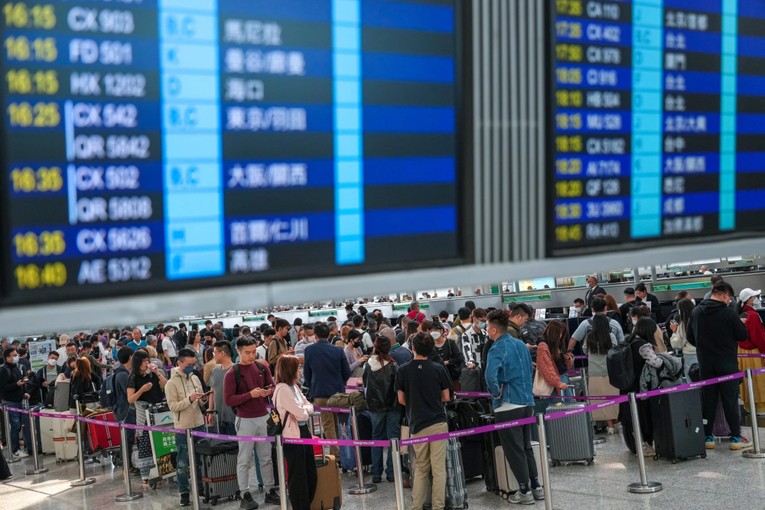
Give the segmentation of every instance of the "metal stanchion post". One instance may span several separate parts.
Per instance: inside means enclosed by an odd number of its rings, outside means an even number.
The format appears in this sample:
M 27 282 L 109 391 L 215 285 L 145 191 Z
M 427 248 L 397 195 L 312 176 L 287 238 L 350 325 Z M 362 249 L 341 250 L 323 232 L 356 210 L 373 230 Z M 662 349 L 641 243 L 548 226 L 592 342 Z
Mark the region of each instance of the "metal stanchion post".
M 199 481 L 197 475 L 197 462 L 194 443 L 191 429 L 186 429 L 186 437 L 188 450 L 189 472 L 189 482 L 191 491 L 190 498 L 193 510 L 200 510 L 199 499 Z
M 79 479 L 71 482 L 69 486 L 76 487 L 89 485 L 95 483 L 95 478 L 86 478 L 85 473 L 83 444 L 82 441 L 81 422 L 77 419 L 80 417 L 79 404 L 78 400 L 75 397 L 75 412 L 76 410 L 75 426 L 77 445 L 78 449 Z
M 26 470 L 25 475 L 36 475 L 48 472 L 48 468 L 44 468 L 40 459 L 37 444 L 37 429 L 35 421 L 37 417 L 32 415 L 31 412 L 28 416 L 29 420 L 34 465 L 34 469 Z
M 401 454 L 398 439 L 395 438 L 391 440 L 391 455 L 393 460 L 394 478 L 395 484 L 396 504 L 398 510 L 406 510 L 403 483 L 403 472 L 401 462 Z
M 753 448 L 747 450 L 742 453 L 743 457 L 748 458 L 753 458 L 758 459 L 765 458 L 765 453 L 760 447 L 760 443 L 754 391 L 753 374 L 751 369 L 746 369 L 746 381 L 750 413 L 750 417 L 752 430 L 752 436 Z
M 115 499 L 118 502 L 128 502 L 143 498 L 143 493 L 133 493 L 130 477 L 130 460 L 127 435 L 127 429 L 121 426 L 120 429 L 121 451 L 123 474 L 123 479 L 125 486 L 125 493 L 116 496 Z
M 12 448 L 11 431 L 9 412 L 7 406 L 3 406 L 3 415 L 5 430 L 5 436 L 6 462 L 9 464 L 15 463 L 20 461 L 21 459 L 13 456 Z
M 635 393 L 631 392 L 629 395 L 629 402 L 632 420 L 639 466 L 640 482 L 628 485 L 628 492 L 640 494 L 654 493 L 662 490 L 663 486 L 658 482 L 649 482 L 647 478 L 645 463 L 645 456 L 643 450 L 643 442 Z
M 553 510 L 553 502 L 550 478 L 546 434 L 544 422 L 544 414 L 539 414 L 537 417 L 537 421 L 539 441 L 540 460 L 542 481 L 545 495 L 545 510 Z
M 358 481 L 358 485 L 350 488 L 347 492 L 352 495 L 361 495 L 371 493 L 376 491 L 377 487 L 375 484 L 365 484 L 360 446 L 354 446 Z M 359 439 L 358 423 L 357 422 L 356 409 L 351 406 L 351 414 L 353 437 L 357 442 Z
M 280 497 L 280 510 L 287 510 L 288 506 L 287 501 L 287 494 L 288 496 L 285 469 L 285 462 L 283 444 L 281 435 L 276 435 L 275 439 L 277 462 L 278 464 L 277 469 Z

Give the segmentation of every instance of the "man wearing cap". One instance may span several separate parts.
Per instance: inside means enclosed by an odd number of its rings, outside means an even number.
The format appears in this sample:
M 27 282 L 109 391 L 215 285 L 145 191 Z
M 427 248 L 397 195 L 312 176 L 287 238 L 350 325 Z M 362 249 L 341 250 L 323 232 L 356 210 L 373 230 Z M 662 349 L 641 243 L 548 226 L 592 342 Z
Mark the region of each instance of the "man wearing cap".
M 739 295 L 739 315 L 746 327 L 748 334 L 748 340 L 739 343 L 739 354 L 755 355 L 751 357 L 738 357 L 738 367 L 740 371 L 762 368 L 763 364 L 761 358 L 755 356 L 765 353 L 765 328 L 759 315 L 755 309 L 761 307 L 760 299 L 762 290 L 754 290 L 750 288 L 744 288 Z M 753 378 L 754 387 L 755 413 L 759 415 L 765 412 L 765 379 L 761 377 Z M 742 381 L 741 390 L 744 407 L 751 413 L 746 385 Z

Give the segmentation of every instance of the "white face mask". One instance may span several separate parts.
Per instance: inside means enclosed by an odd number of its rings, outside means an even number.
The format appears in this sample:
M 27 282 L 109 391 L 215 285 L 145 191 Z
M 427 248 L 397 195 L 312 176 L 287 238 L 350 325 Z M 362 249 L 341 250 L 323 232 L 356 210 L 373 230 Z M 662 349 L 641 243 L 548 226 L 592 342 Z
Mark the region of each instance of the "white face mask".
M 14 356 L 13 359 L 13 363 L 17 364 L 18 363 L 20 358 L 18 357 L 20 356 Z
M 432 332 L 431 335 L 435 341 L 439 340 L 441 338 L 442 334 L 441 332 Z
M 759 296 L 755 298 L 752 304 L 753 308 L 761 308 L 762 306 L 761 298 Z
M 638 321 L 638 319 L 636 318 L 632 318 L 632 321 L 633 325 L 636 325 Z
M 316 337 L 315 335 L 311 335 L 311 336 L 306 337 L 306 341 L 314 343 L 316 341 Z
M 52 359 L 48 359 L 47 362 L 48 366 L 55 366 L 57 363 L 57 361 L 58 360 L 50 358 Z

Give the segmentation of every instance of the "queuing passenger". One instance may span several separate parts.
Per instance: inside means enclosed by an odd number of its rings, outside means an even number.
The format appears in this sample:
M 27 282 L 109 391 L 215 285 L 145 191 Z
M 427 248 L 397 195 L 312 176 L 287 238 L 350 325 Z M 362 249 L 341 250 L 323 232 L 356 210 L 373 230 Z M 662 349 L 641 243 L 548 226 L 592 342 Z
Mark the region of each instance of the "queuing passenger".
M 583 312 L 583 316 L 590 316 L 594 313 L 592 310 L 594 298 L 603 296 L 607 293 L 603 288 L 599 286 L 597 275 L 591 275 L 586 278 L 586 282 L 589 287 L 585 295 L 584 301 L 585 303 L 585 309 Z
M 263 340 L 262 344 L 257 347 L 257 351 L 258 359 L 267 360 L 267 352 L 268 348 L 274 337 L 276 333 L 274 329 L 270 327 L 266 327 L 262 332 Z
M 129 403 L 127 397 L 129 381 L 132 368 L 132 362 L 133 350 L 124 346 L 119 349 L 117 356 L 118 365 L 114 370 L 114 383 L 115 399 L 114 416 L 117 421 L 132 424 L 136 424 L 136 414 L 135 407 Z M 128 458 L 132 460 L 132 452 L 135 441 L 135 435 L 136 431 L 132 429 L 126 429 L 127 437 Z M 135 467 L 130 471 L 140 474 L 140 470 Z
M 310 418 L 314 411 L 314 407 L 303 395 L 298 384 L 301 368 L 297 357 L 293 355 L 282 355 L 277 362 L 276 387 L 274 391 L 274 405 L 280 417 L 283 428 L 283 438 L 303 438 L 310 439 L 312 435 L 308 425 Z M 317 473 L 313 447 L 309 445 L 294 445 L 288 444 L 283 447 L 288 474 L 288 492 L 292 509 L 309 509 L 317 488 Z
M 582 317 L 586 309 L 586 306 L 584 300 L 580 298 L 575 298 L 569 314 L 569 316 L 573 318 L 578 317 Z
M 738 312 L 745 324 L 748 334 L 748 339 L 739 344 L 739 354 L 752 355 L 765 354 L 765 328 L 759 315 L 754 309 L 759 307 L 761 291 L 745 288 L 739 294 L 739 308 Z M 742 381 L 741 388 L 741 394 L 745 409 L 756 414 L 765 413 L 765 378 L 761 377 L 753 377 L 756 410 L 750 409 L 746 384 Z M 755 370 L 764 366 L 763 359 L 758 357 L 738 357 L 739 370 L 744 371 L 748 368 Z
M 485 378 L 488 390 L 492 396 L 496 422 L 500 423 L 529 417 L 533 415 L 534 398 L 532 388 L 533 371 L 530 352 L 517 336 L 519 329 L 528 318 L 525 307 L 517 305 L 513 308 L 511 318 L 503 310 L 496 310 L 488 314 L 487 334 L 495 341 L 488 355 Z M 517 504 L 531 504 L 536 500 L 544 500 L 544 491 L 539 483 L 536 463 L 531 445 L 531 425 L 503 429 L 498 432 L 503 451 L 510 467 L 518 483 L 519 490 L 509 497 L 509 502 Z
M 448 373 L 442 365 L 429 360 L 435 344 L 431 335 L 421 331 L 412 338 L 412 344 L 414 351 L 414 360 L 398 368 L 396 379 L 396 387 L 398 394 L 398 402 L 405 407 L 410 432 L 412 438 L 448 433 L 448 426 L 444 403 L 450 400 L 452 389 Z M 429 492 L 432 494 L 432 509 L 441 509 L 445 508 L 446 468 L 446 440 L 413 445 L 415 456 L 414 464 L 415 470 L 413 492 L 413 510 L 422 510 Z M 432 485 L 428 486 L 432 474 Z
M 176 339 L 176 334 L 172 326 L 167 326 L 164 331 L 164 337 L 161 344 L 163 353 L 166 361 L 171 367 L 176 365 L 179 350 L 185 347 L 186 341 L 187 340 L 183 339 L 183 346 L 179 348 Z M 178 338 L 179 342 L 182 338 Z
M 640 352 L 640 348 L 646 344 L 652 344 L 652 340 L 657 327 L 655 321 L 649 317 L 641 317 L 634 325 L 632 332 L 625 341 L 630 344 L 634 374 L 633 383 L 627 388 L 620 390 L 620 394 L 625 395 L 631 392 L 640 392 L 640 377 L 642 373 L 645 361 Z M 653 442 L 653 430 L 650 409 L 650 400 L 637 400 L 638 412 L 643 440 L 643 450 L 646 455 L 653 455 L 654 451 L 651 446 Z M 619 419 L 622 424 L 622 428 L 625 444 L 632 453 L 636 453 L 636 446 L 633 423 L 629 403 L 624 401 L 619 407 Z
M 49 401 L 48 395 L 53 393 L 55 389 L 55 382 L 57 375 L 57 363 L 59 355 L 58 351 L 51 351 L 48 355 L 46 364 L 35 372 L 28 380 L 26 391 L 30 396 L 29 401 L 31 407 L 40 404 L 44 404 Z
M 360 333 L 361 337 L 360 346 L 364 354 L 370 352 L 373 346 L 372 340 L 370 334 L 364 330 L 364 319 L 362 315 L 357 315 L 353 317 L 352 321 L 354 329 Z
M 607 396 L 619 395 L 619 390 L 611 385 L 609 381 L 606 361 L 608 352 L 613 346 L 616 341 L 615 337 L 611 331 L 610 322 L 605 315 L 595 315 L 592 319 L 592 328 L 587 336 L 586 347 L 588 358 L 588 387 L 590 394 Z M 591 412 L 593 421 L 607 421 L 607 434 L 614 434 L 616 430 L 616 421 L 618 417 L 619 408 L 614 405 Z
M 637 298 L 638 298 L 649 307 L 652 316 L 657 324 L 664 322 L 663 313 L 658 298 L 654 295 L 647 292 L 646 284 L 640 283 L 635 286 L 635 291 Z
M 610 319 L 614 320 L 621 325 L 622 321 L 620 311 L 614 296 L 607 294 L 602 297 L 606 302 L 606 316 Z
M 648 340 L 653 346 L 655 352 L 666 352 L 667 348 L 664 339 L 664 335 L 660 327 L 657 324 L 653 336 Z M 637 323 L 640 318 L 651 318 L 651 310 L 643 303 L 634 305 L 630 312 L 633 325 Z
M 69 392 L 69 409 L 78 408 L 78 414 L 82 415 L 85 411 L 86 397 L 94 394 L 96 390 L 91 367 L 88 358 L 84 357 L 78 357 L 75 362 L 75 368 L 71 374 Z M 84 424 L 75 425 L 82 427 L 82 441 L 80 446 L 85 457 L 85 464 L 100 463 L 99 458 L 84 454 L 89 451 Z
M 67 347 L 70 342 L 70 336 L 66 334 L 59 335 L 58 343 L 59 347 L 56 351 L 59 353 L 59 357 L 57 361 L 58 372 L 62 372 L 69 356 Z
M 274 370 L 279 357 L 285 354 L 294 354 L 294 350 L 290 346 L 289 341 L 290 325 L 285 319 L 276 319 L 275 324 L 275 335 L 269 345 L 267 351 L 267 360 L 272 372 Z
M 625 335 L 631 332 L 633 324 L 631 320 L 631 310 L 635 304 L 636 297 L 634 288 L 629 287 L 624 290 L 624 295 L 625 301 L 619 308 L 621 319 L 622 330 Z
M 400 366 L 410 361 L 413 357 L 412 352 L 398 343 L 396 334 L 395 334 L 394 330 L 388 327 L 382 330 L 377 336 L 384 336 L 391 342 L 391 349 L 390 354 L 398 366 Z
M 9 347 L 3 351 L 4 364 L 0 368 L 0 399 L 4 407 L 19 409 L 23 408 L 23 400 L 28 399 L 29 395 L 24 388 L 28 380 L 19 366 L 19 357 L 15 348 Z M 32 454 L 32 446 L 28 416 L 13 412 L 8 413 L 10 422 L 10 446 L 14 457 L 23 458 Z M 23 425 L 24 442 L 26 451 L 20 450 L 19 436 Z
M 69 382 L 72 373 L 76 365 L 77 356 L 68 357 L 62 370 L 57 377 L 56 381 L 56 385 L 62 382 Z
M 336 345 L 337 343 L 341 341 L 340 333 L 339 328 L 337 321 L 328 321 L 327 324 L 330 330 L 329 341 L 332 345 Z
M 472 313 L 468 307 L 464 306 L 457 311 L 457 316 L 454 322 L 454 326 L 449 333 L 449 338 L 457 342 L 461 342 L 462 335 L 472 327 L 473 321 Z M 442 320 L 440 321 L 443 323 L 446 321 Z M 447 312 L 447 319 L 449 315 Z
M 459 390 L 459 380 L 464 364 L 464 359 L 460 348 L 457 343 L 447 338 L 444 332 L 442 324 L 438 321 L 431 322 L 426 320 L 422 325 L 429 324 L 428 331 L 434 340 L 434 347 L 431 359 L 441 363 L 445 366 L 452 382 L 452 386 Z
M 294 347 L 295 355 L 298 357 L 301 364 L 303 363 L 304 352 L 307 346 L 315 343 L 316 338 L 314 332 L 314 324 L 305 324 L 302 330 L 303 332 L 303 338 L 297 342 Z
M 146 341 L 142 340 L 142 334 L 139 328 L 134 328 L 131 335 L 132 340 L 125 345 L 135 351 L 140 348 L 145 347 L 148 345 Z
M 547 395 L 535 395 L 541 397 L 545 397 L 557 395 L 564 396 L 570 396 L 574 395 L 569 389 L 570 381 L 566 372 L 573 367 L 573 354 L 566 352 L 568 333 L 566 325 L 559 321 L 551 321 L 546 327 L 538 346 L 536 354 L 536 369 L 548 386 L 552 388 L 551 392 Z M 541 413 L 545 411 L 552 399 L 548 398 L 541 398 L 536 403 L 536 412 Z
M 573 351 L 576 342 L 583 342 L 587 336 L 592 327 L 592 319 L 583 320 L 572 335 L 568 345 L 568 350 Z M 595 297 L 592 302 L 592 309 L 593 315 L 606 315 L 606 301 L 600 297 Z M 624 341 L 624 337 L 621 325 L 620 323 L 612 319 L 608 319 L 609 321 L 611 331 L 618 342 Z
M 355 329 L 349 330 L 346 347 L 343 351 L 350 368 L 351 373 L 351 377 L 362 377 L 364 365 L 370 357 L 363 353 L 362 344 L 362 333 Z
M 88 359 L 92 373 L 92 378 L 96 386 L 97 391 L 100 387 L 101 381 L 103 380 L 102 375 L 102 371 L 108 371 L 113 368 L 109 365 L 98 361 L 92 354 L 92 343 L 86 340 L 82 345 L 80 356 Z M 92 339 L 98 342 L 98 337 L 94 335 Z
M 529 307 L 528 311 L 529 317 L 525 324 L 520 329 L 520 338 L 528 346 L 536 346 L 542 338 L 547 325 L 545 321 L 536 320 L 533 307 Z M 534 361 L 536 357 L 536 351 L 532 351 L 532 361 Z
M 128 402 L 135 407 L 136 419 L 136 424 L 140 426 L 146 425 L 148 407 L 161 403 L 164 399 L 163 390 L 166 384 L 167 380 L 156 365 L 151 363 L 149 355 L 145 350 L 135 350 L 132 359 L 132 369 L 128 380 L 127 393 Z M 137 466 L 140 470 L 140 474 L 144 485 L 149 483 L 149 473 L 154 464 L 150 438 L 148 433 L 144 431 L 138 431 L 138 461 Z
M 178 328 L 172 338 L 174 344 L 176 354 L 181 349 L 185 347 L 188 341 L 188 336 L 187 327 L 185 323 L 179 323 Z
M 463 373 L 478 370 L 478 378 L 480 386 L 478 389 L 468 388 L 462 387 L 463 391 L 479 391 L 483 386 L 482 381 L 483 379 L 481 371 L 484 365 L 482 357 L 482 351 L 487 339 L 485 330 L 486 322 L 486 311 L 480 308 L 472 312 L 469 327 L 457 337 L 457 341 L 462 353 L 465 364 L 463 369 Z
M 294 347 L 300 339 L 299 333 L 303 326 L 303 321 L 300 317 L 294 319 L 292 327 L 289 332 L 289 345 Z
M 673 319 L 670 319 L 669 327 L 672 334 L 670 341 L 672 348 L 682 352 L 684 371 L 684 375 L 687 381 L 690 381 L 689 372 L 691 366 L 698 363 L 697 350 L 687 339 L 687 334 L 688 324 L 695 305 L 688 299 L 681 299 L 677 305 L 677 313 Z
M 201 370 L 203 367 L 203 357 L 205 348 L 202 339 L 202 335 L 198 332 L 190 338 L 190 343 L 185 347 L 193 350 L 197 358 L 196 367 L 197 370 Z
M 407 316 L 411 320 L 416 321 L 414 322 L 420 323 L 425 320 L 425 316 L 420 310 L 420 303 L 417 301 L 413 301 L 410 306 Z
M 305 386 L 307 386 L 315 406 L 326 406 L 327 399 L 336 393 L 345 391 L 346 382 L 351 375 L 351 370 L 344 351 L 332 345 L 328 341 L 329 331 L 325 324 L 317 323 L 314 328 L 317 338 L 317 343 L 306 347 L 303 373 Z M 321 420 L 326 439 L 337 439 L 337 426 L 334 413 L 321 412 Z M 339 450 L 336 446 L 332 446 L 329 451 L 338 458 Z
M 209 409 L 217 412 L 218 417 L 219 433 L 227 435 L 236 435 L 235 422 L 236 416 L 230 406 L 224 405 L 224 379 L 225 375 L 233 365 L 231 343 L 227 341 L 222 341 L 214 346 L 214 359 L 217 364 L 212 371 L 209 384 L 212 390 L 212 398 L 209 399 L 210 404 Z M 211 423 L 214 418 L 211 416 Z
M 239 355 L 238 364 L 224 375 L 224 403 L 233 408 L 237 416 L 235 424 L 237 435 L 244 436 L 267 436 L 267 399 L 273 394 L 274 384 L 270 369 L 265 363 L 257 360 L 255 340 L 250 337 L 239 337 L 237 344 Z M 272 488 L 265 495 L 265 503 L 279 504 L 279 494 L 275 485 L 270 444 L 261 442 L 255 443 L 240 442 L 237 460 L 237 476 L 239 489 L 242 499 L 240 508 L 252 510 L 258 507 L 250 491 L 250 471 L 253 460 L 253 446 L 256 451 L 264 484 Z
M 198 377 L 194 374 L 196 362 L 196 354 L 193 350 L 185 348 L 178 353 L 177 367 L 173 368 L 171 372 L 171 377 L 165 387 L 167 403 L 174 416 L 174 423 L 173 427 L 178 429 L 202 431 L 204 427 L 203 407 L 207 402 L 208 398 L 204 391 Z M 190 506 L 189 463 L 189 451 L 186 433 L 176 433 L 175 438 L 177 453 L 176 477 L 180 496 L 180 506 Z M 198 470 L 199 462 L 195 463 Z

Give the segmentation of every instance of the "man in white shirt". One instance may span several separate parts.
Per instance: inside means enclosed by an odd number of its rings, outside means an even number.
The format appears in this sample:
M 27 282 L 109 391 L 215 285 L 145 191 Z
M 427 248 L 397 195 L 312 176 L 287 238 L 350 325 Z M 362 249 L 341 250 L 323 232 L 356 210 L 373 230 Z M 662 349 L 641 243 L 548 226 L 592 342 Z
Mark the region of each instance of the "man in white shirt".
M 170 361 L 170 365 L 176 366 L 177 356 L 177 347 L 174 340 L 173 341 L 174 330 L 171 326 L 165 327 L 164 337 L 162 341 L 162 349 L 166 359 Z
M 572 335 L 567 349 L 572 352 L 576 342 L 584 342 L 592 327 L 591 320 L 588 319 L 581 322 L 578 327 Z M 610 327 L 611 331 L 615 337 L 617 343 L 624 341 L 624 334 L 621 325 L 615 319 L 609 319 Z M 592 309 L 593 316 L 599 314 L 606 314 L 606 301 L 600 297 L 595 297 L 592 301 Z
M 70 336 L 66 334 L 59 335 L 58 343 L 59 347 L 56 352 L 59 354 L 57 361 L 57 367 L 59 367 L 59 371 L 64 370 L 60 367 L 63 367 L 67 361 L 68 357 L 66 347 L 70 340 Z

